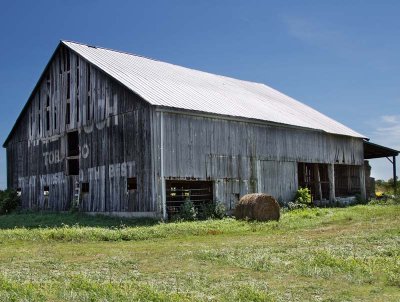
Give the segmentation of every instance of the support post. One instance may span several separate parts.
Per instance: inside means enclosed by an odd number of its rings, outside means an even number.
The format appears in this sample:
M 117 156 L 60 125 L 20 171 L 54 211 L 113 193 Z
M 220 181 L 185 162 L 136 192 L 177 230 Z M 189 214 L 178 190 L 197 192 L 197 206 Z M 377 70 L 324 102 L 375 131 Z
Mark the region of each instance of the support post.
M 394 192 L 396 195 L 397 191 L 397 183 L 396 166 L 396 156 L 393 156 L 393 162 L 392 160 L 393 166 L 393 184 Z
M 322 190 L 320 177 L 319 168 L 318 164 L 314 164 L 314 174 L 316 179 L 315 188 L 316 191 L 318 195 L 320 201 L 321 199 L 322 201 Z
M 335 192 L 335 179 L 334 164 L 328 164 L 328 170 L 329 188 L 329 198 L 330 202 L 334 202 L 336 201 Z
M 347 192 L 348 190 L 347 194 L 350 195 L 351 195 L 352 191 L 352 186 L 351 171 L 351 167 L 349 164 L 347 167 Z
M 162 206 L 162 210 L 163 220 L 167 220 L 166 203 L 166 187 L 164 171 L 164 119 L 163 112 L 161 112 L 160 121 L 160 154 L 160 168 L 161 186 Z
M 359 166 L 359 170 L 360 186 L 360 190 L 361 200 L 364 201 L 367 199 L 366 192 L 366 185 L 365 172 L 365 168 L 364 164 Z

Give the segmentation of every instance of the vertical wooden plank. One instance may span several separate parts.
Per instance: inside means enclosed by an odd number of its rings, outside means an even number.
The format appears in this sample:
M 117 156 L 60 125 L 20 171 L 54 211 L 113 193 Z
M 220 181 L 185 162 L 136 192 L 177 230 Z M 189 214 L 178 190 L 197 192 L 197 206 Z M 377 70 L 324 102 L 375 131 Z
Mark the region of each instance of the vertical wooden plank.
M 334 164 L 328 164 L 328 171 L 329 189 L 329 199 L 332 203 L 333 202 L 336 200 L 335 193 L 335 173 Z
M 360 186 L 360 190 L 361 200 L 365 201 L 367 197 L 366 194 L 366 186 L 365 171 L 365 167 L 364 165 L 360 165 L 359 168 L 359 172 Z
M 351 171 L 351 166 L 348 165 L 346 168 L 347 172 L 347 188 L 348 194 L 351 194 L 352 190 L 352 186 Z
M 314 164 L 314 169 L 315 181 L 316 181 L 315 185 L 315 189 L 319 198 L 319 200 L 322 200 L 322 192 L 321 181 L 319 168 L 318 164 Z

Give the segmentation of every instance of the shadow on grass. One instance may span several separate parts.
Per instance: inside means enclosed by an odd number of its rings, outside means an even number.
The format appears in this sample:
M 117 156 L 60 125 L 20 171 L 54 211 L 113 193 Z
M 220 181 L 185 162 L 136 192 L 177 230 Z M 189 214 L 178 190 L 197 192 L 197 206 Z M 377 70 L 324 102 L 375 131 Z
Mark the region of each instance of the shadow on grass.
M 94 227 L 119 228 L 129 226 L 151 226 L 159 223 L 159 220 L 151 218 L 126 218 L 101 215 L 96 215 L 94 216 L 81 213 L 70 213 L 31 212 L 27 213 L 14 213 L 6 215 L 0 215 L 0 229 L 29 228 L 27 229 L 41 228 L 69 226 Z

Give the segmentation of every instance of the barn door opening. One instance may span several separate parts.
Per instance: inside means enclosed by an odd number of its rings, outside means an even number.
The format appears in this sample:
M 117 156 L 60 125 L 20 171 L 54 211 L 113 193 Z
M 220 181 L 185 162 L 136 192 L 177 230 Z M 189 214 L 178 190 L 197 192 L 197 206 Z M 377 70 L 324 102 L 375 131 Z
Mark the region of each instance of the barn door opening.
M 306 187 L 310 189 L 313 200 L 320 200 L 329 199 L 329 189 L 328 168 L 328 164 L 304 163 L 300 162 L 298 165 L 298 181 L 299 187 Z
M 355 196 L 356 194 L 360 194 L 361 189 L 360 184 L 360 178 L 359 174 L 361 169 L 365 169 L 364 166 L 359 166 L 345 165 L 335 165 L 335 197 L 342 197 Z
M 171 219 L 175 215 L 179 213 L 181 207 L 185 201 L 189 201 L 193 202 L 194 206 L 199 209 L 202 204 L 208 204 L 213 202 L 213 181 L 193 181 L 171 180 L 166 180 L 166 202 L 168 218 Z

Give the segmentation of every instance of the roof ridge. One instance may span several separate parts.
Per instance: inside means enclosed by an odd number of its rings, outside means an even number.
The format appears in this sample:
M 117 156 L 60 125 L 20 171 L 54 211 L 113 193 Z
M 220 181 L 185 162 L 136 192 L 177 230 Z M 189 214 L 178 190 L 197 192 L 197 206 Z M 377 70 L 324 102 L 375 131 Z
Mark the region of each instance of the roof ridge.
M 69 43 L 73 43 L 76 44 L 93 48 L 100 49 L 124 54 L 142 58 L 174 66 L 207 74 L 224 78 L 231 79 L 242 82 L 260 85 L 264 85 L 270 88 L 273 88 L 265 84 L 265 83 L 241 79 L 230 76 L 218 74 L 193 68 L 188 67 L 168 62 L 153 58 L 142 55 L 124 51 L 114 49 L 105 47 L 92 45 L 80 42 L 69 40 L 61 40 L 62 43 L 67 46 L 69 46 L 65 44 L 65 42 Z
M 61 40 L 61 41 L 65 46 L 65 42 L 67 42 L 81 45 L 98 49 L 102 49 L 115 52 L 121 53 L 138 57 L 141 57 L 147 59 L 164 63 L 168 63 L 169 62 L 164 62 L 160 60 L 149 57 L 142 55 L 137 54 L 125 51 L 118 50 L 101 46 L 92 45 L 80 42 L 69 40 Z M 170 62 L 169 64 L 171 64 Z M 173 63 L 172 65 L 174 65 Z

